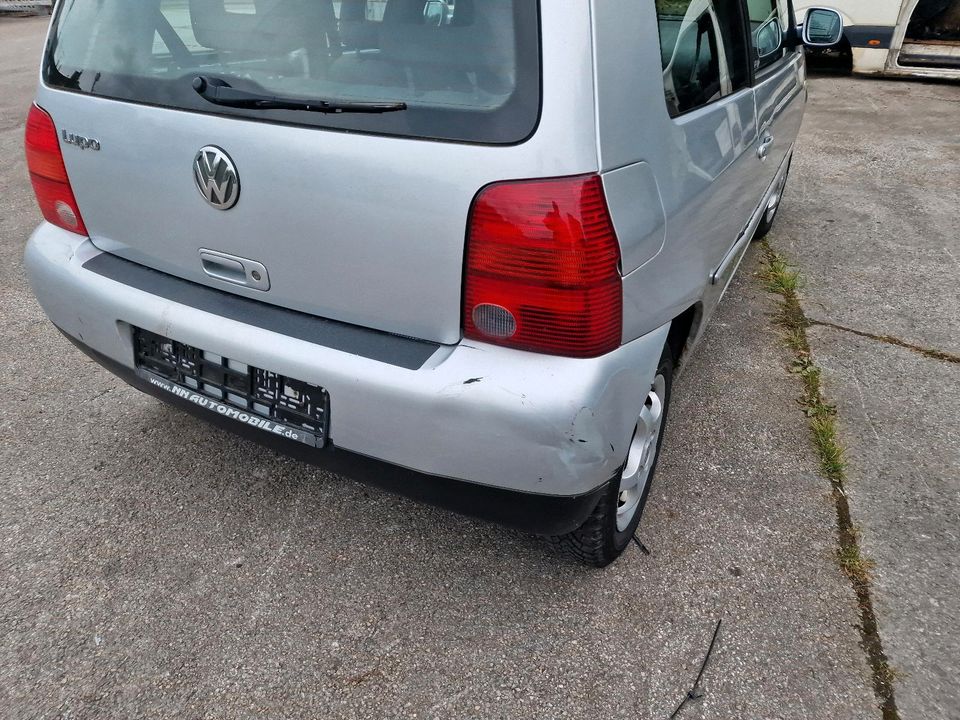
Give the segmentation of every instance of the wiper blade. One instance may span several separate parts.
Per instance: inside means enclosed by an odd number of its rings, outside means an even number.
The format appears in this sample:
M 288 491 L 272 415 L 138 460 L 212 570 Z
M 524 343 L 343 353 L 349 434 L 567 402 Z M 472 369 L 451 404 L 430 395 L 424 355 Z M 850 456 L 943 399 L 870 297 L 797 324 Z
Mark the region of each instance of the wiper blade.
M 403 102 L 359 102 L 329 99 L 306 100 L 265 95 L 233 88 L 224 80 L 199 76 L 193 80 L 193 89 L 207 101 L 217 105 L 228 107 L 261 110 L 287 110 L 324 113 L 363 113 L 374 114 L 403 111 L 407 109 L 407 104 Z

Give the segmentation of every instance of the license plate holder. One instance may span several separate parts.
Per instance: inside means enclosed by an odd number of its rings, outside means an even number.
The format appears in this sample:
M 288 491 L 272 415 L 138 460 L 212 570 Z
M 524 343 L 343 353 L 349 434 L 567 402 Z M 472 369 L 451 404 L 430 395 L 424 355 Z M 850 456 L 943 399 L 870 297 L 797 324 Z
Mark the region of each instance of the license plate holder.
M 154 387 L 223 417 L 254 428 L 268 434 L 321 449 L 326 443 L 329 427 L 329 393 L 322 387 L 217 355 L 139 328 L 134 328 L 133 336 L 137 375 Z

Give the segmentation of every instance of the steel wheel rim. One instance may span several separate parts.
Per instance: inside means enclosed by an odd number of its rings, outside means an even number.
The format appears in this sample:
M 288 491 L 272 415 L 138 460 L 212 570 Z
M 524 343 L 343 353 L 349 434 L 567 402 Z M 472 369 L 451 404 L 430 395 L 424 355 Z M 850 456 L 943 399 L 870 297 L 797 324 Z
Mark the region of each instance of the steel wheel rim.
M 765 221 L 767 225 L 772 223 L 776 215 L 782 199 L 783 191 L 785 187 L 787 179 L 786 174 L 778 185 L 775 193 L 768 204 L 767 210 L 765 216 Z
M 769 207 L 766 213 L 765 221 L 768 225 L 772 223 L 777 213 L 778 208 L 779 204 L 779 197 L 770 208 Z
M 666 395 L 666 379 L 664 375 L 658 374 L 645 400 L 643 408 L 639 414 L 625 465 L 620 478 L 617 507 L 617 530 L 622 532 L 628 528 L 635 516 L 650 480 L 651 473 L 657 453 L 658 442 L 663 424 Z

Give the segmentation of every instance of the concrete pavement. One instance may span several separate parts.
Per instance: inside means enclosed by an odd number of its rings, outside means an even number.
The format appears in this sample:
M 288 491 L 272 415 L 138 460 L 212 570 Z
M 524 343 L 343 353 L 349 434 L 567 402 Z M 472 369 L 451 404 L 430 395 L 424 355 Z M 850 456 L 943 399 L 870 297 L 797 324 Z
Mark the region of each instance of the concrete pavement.
M 886 653 L 897 675 L 896 699 L 903 718 L 960 718 L 960 528 L 960 433 L 955 415 L 960 402 L 960 298 L 957 288 L 960 251 L 960 85 L 822 77 L 811 84 L 811 102 L 782 216 L 771 245 L 801 265 L 806 279 L 801 301 L 810 320 L 842 326 L 846 331 L 815 325 L 809 332 L 813 353 L 824 370 L 825 392 L 838 406 L 842 440 L 848 448 L 848 493 L 854 520 L 861 526 L 863 551 L 874 563 L 873 600 Z M 912 350 L 890 343 L 898 341 L 913 346 Z

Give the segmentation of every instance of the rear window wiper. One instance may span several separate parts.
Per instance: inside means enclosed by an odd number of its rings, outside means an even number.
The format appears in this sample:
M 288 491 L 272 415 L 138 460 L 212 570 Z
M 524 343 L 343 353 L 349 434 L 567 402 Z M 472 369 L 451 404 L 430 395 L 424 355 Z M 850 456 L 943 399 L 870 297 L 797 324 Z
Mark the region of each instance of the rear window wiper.
M 324 113 L 366 113 L 373 114 L 403 111 L 407 109 L 407 104 L 403 102 L 362 102 L 328 99 L 318 99 L 310 100 L 272 96 L 236 89 L 222 79 L 197 76 L 193 81 L 193 89 L 207 101 L 217 105 L 228 107 L 261 110 L 287 110 Z

